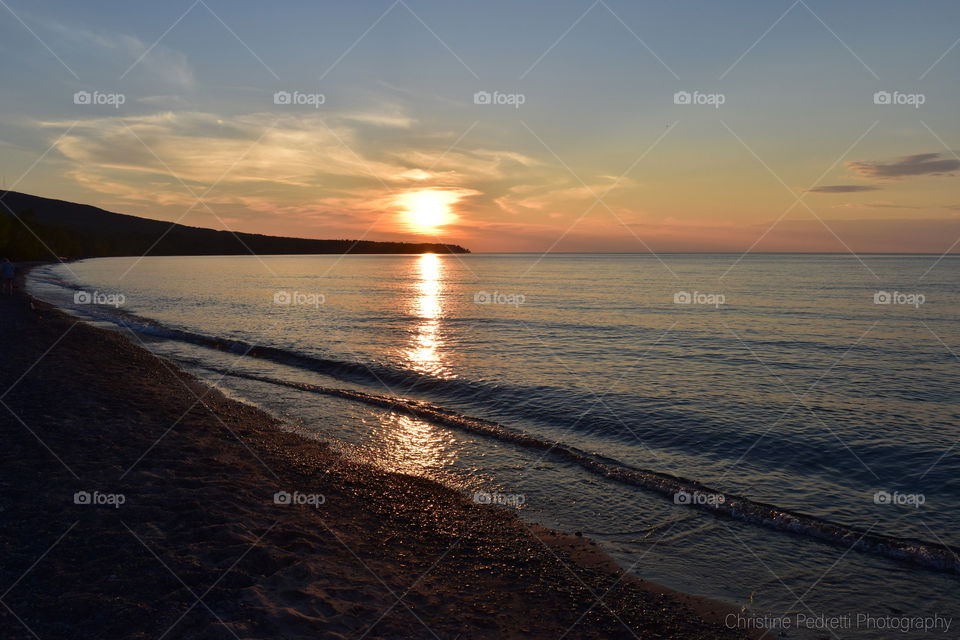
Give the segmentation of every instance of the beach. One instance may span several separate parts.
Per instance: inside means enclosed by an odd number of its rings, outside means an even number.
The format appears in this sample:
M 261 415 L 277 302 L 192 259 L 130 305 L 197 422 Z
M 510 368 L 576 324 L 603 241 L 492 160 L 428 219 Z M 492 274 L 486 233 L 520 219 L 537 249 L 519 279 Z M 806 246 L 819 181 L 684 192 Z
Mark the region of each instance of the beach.
M 0 299 L 3 407 L 2 486 L 3 553 L 0 634 L 5 638 L 586 638 L 744 638 L 722 625 L 729 606 L 676 593 L 625 574 L 589 538 L 558 533 L 526 523 L 508 509 L 482 504 L 429 480 L 387 472 L 349 460 L 321 442 L 281 429 L 274 418 L 252 406 L 231 400 L 136 344 L 139 338 L 89 326 L 23 294 L 22 276 L 15 295 Z
M 0 640 L 99 639 L 702 639 L 879 640 L 960 636 L 960 405 L 956 388 L 960 348 L 959 66 L 960 2 L 673 2 L 258 2 L 110 3 L 0 1 L 6 88 L 0 143 Z

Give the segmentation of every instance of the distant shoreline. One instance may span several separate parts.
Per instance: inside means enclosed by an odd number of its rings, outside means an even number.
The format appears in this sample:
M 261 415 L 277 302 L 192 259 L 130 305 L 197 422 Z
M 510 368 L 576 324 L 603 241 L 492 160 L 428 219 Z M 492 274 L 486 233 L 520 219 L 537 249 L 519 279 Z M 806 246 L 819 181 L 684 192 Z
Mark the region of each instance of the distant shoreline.
M 142 256 L 245 255 L 304 255 L 456 253 L 463 254 L 471 252 L 460 245 L 434 242 L 375 241 L 359 239 L 316 239 L 287 237 L 185 226 L 180 224 L 110 212 L 96 207 L 11 191 L 0 192 L 0 237 L 6 241 L 0 244 L 0 253 L 16 261 L 43 260 L 61 256 L 80 258 Z

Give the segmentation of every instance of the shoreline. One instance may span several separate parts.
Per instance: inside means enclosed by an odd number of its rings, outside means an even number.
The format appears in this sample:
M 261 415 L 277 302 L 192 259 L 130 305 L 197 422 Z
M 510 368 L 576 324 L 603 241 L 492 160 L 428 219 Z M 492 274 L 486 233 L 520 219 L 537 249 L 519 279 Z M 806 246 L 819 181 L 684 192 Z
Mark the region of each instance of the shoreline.
M 0 298 L 0 323 L 8 339 L 1 344 L 5 441 L 2 516 L 5 523 L 3 577 L 10 589 L 0 614 L 3 637 L 155 637 L 172 627 L 166 637 L 391 637 L 458 637 L 557 638 L 572 628 L 566 637 L 718 638 L 758 637 L 723 627 L 724 615 L 738 611 L 725 603 L 679 593 L 628 575 L 591 540 L 530 525 L 503 508 L 477 505 L 459 492 L 425 479 L 386 472 L 335 454 L 326 444 L 280 429 L 276 420 L 260 410 L 228 398 L 136 344 L 137 338 L 89 326 L 26 294 L 22 272 L 14 296 Z M 275 493 L 286 492 L 302 504 L 275 504 Z

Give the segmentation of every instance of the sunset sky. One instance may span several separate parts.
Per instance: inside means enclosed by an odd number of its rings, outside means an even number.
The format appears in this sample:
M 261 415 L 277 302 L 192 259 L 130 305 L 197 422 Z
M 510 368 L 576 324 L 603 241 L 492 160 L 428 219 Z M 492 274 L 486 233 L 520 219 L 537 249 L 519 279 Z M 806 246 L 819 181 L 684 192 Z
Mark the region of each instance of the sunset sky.
M 477 251 L 747 251 L 947 251 L 960 236 L 960 2 L 822 1 L 679 2 L 557 1 L 547 11 L 524 2 L 250 2 L 246 0 L 180 0 L 146 3 L 3 0 L 1 4 L 0 170 L 7 188 L 185 224 L 289 236 L 454 241 Z M 107 104 L 74 104 L 77 91 Z M 677 91 L 706 104 L 674 104 Z

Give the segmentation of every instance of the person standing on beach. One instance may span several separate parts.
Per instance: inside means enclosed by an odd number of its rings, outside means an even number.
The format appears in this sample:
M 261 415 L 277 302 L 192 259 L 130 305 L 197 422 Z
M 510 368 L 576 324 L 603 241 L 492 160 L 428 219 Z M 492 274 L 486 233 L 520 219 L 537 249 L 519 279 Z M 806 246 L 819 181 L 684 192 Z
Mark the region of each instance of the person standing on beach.
M 0 284 L 0 292 L 7 295 L 13 295 L 15 272 L 14 266 L 8 258 L 4 258 L 0 266 L 0 279 L 2 279 L 2 284 Z

